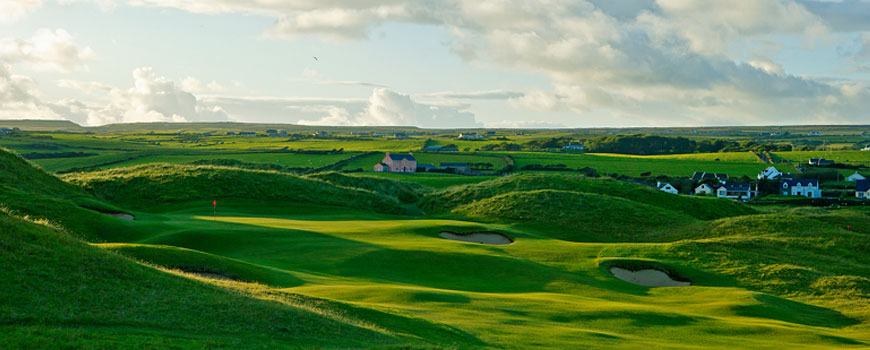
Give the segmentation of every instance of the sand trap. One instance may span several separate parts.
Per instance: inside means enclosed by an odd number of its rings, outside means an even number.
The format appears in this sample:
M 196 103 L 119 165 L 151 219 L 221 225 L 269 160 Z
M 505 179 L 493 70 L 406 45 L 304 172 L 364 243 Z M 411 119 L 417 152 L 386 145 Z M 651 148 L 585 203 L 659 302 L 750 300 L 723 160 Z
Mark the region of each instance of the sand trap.
M 105 214 L 119 219 L 126 220 L 134 220 L 135 218 L 132 214 L 126 213 L 105 213 Z
M 509 237 L 501 233 L 492 231 L 484 231 L 463 233 L 448 231 L 441 231 L 439 234 L 440 237 L 451 240 L 474 243 L 492 245 L 507 245 L 513 243 L 513 240 Z
M 681 281 L 675 280 L 665 272 L 654 269 L 644 269 L 637 271 L 633 271 L 614 266 L 610 268 L 611 273 L 616 277 L 624 281 L 635 284 L 648 287 L 667 287 L 690 286 L 692 282 L 686 281 Z

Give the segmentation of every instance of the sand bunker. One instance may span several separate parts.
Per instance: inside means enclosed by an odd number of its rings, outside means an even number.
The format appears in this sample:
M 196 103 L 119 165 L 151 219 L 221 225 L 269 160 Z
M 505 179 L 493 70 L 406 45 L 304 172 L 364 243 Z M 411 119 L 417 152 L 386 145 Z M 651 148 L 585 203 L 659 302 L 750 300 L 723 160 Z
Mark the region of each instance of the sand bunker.
M 448 231 L 441 231 L 439 234 L 440 237 L 451 240 L 474 243 L 492 245 L 507 245 L 513 243 L 513 240 L 509 237 L 501 233 L 492 231 L 483 231 L 463 233 Z
M 126 220 L 134 220 L 135 218 L 132 214 L 126 213 L 105 213 L 105 214 L 119 219 Z
M 634 271 L 614 266 L 610 268 L 611 273 L 616 277 L 624 281 L 635 284 L 648 287 L 667 287 L 688 286 L 692 283 L 688 281 L 680 281 L 673 279 L 668 273 L 654 269 L 645 269 Z

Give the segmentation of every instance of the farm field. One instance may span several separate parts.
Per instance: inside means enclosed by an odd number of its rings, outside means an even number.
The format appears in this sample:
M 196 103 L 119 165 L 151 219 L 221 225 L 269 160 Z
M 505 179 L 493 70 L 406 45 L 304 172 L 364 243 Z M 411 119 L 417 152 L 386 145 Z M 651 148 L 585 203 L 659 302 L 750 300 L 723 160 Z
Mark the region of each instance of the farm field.
M 691 176 L 693 172 L 700 171 L 718 173 L 726 173 L 733 177 L 747 176 L 753 178 L 762 170 L 771 165 L 760 162 L 750 153 L 729 153 L 651 156 L 634 156 L 603 154 L 574 154 L 552 153 L 511 153 L 511 157 L 515 160 L 518 169 L 531 164 L 550 165 L 563 164 L 572 169 L 591 167 L 603 174 L 617 173 L 632 176 L 637 176 L 645 172 L 650 172 L 654 175 L 685 176 Z M 794 168 L 790 166 L 777 164 L 786 172 L 795 172 Z
M 247 162 L 264 163 L 268 163 L 275 164 L 286 167 L 301 167 L 320 168 L 351 157 L 360 153 L 349 152 L 334 154 L 308 154 L 286 153 L 213 153 L 208 154 L 192 155 L 161 155 L 147 156 L 113 164 L 106 166 L 98 167 L 104 169 L 152 163 L 189 163 L 198 160 L 231 159 Z
M 418 165 L 425 164 L 432 164 L 437 166 L 441 163 L 488 163 L 493 165 L 492 170 L 497 170 L 502 168 L 507 165 L 503 155 L 497 154 L 478 154 L 472 153 L 472 154 L 457 152 L 434 153 L 424 152 L 413 152 Z M 384 153 L 378 153 L 372 155 L 358 158 L 344 165 L 341 170 L 347 170 L 362 169 L 368 172 L 372 171 L 373 166 L 381 161 L 385 155 Z M 408 152 L 394 152 L 397 154 L 407 154 Z
M 772 152 L 773 157 L 777 160 L 789 161 L 797 163 L 800 162 L 803 166 L 808 162 L 810 158 L 823 158 L 850 165 L 858 165 L 866 167 L 870 166 L 870 151 L 844 150 L 836 151 L 805 151 L 783 152 Z

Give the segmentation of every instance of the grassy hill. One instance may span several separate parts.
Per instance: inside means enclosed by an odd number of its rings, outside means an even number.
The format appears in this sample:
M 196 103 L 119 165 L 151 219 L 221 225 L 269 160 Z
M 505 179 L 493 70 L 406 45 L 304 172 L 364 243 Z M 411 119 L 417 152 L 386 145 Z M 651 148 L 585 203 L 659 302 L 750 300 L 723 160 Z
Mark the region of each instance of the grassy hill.
M 427 190 L 422 186 L 414 183 L 403 182 L 385 178 L 366 176 L 353 176 L 335 172 L 321 173 L 304 176 L 307 178 L 321 180 L 339 186 L 352 188 L 363 189 L 393 197 L 404 203 L 414 203 L 420 200 L 422 193 Z
M 186 348 L 226 348 L 249 349 L 296 348 L 369 348 L 419 342 L 414 334 L 406 334 L 404 329 L 388 330 L 383 326 L 403 318 L 385 314 L 368 320 L 355 315 L 356 307 L 287 293 L 263 292 L 262 286 L 232 282 L 210 283 L 147 267 L 77 240 L 61 231 L 0 212 L 0 265 L 0 277 L 4 282 L 0 292 L 0 343 L 11 348 Z M 408 319 L 406 323 L 416 325 L 414 332 L 432 332 L 433 338 L 450 336 L 449 330 Z M 454 334 L 456 343 L 462 341 L 462 335 Z M 377 316 L 378 312 L 362 311 L 369 316 Z
M 670 194 L 645 186 L 606 179 L 598 179 L 564 175 L 539 175 L 523 174 L 498 178 L 480 183 L 453 187 L 427 195 L 422 202 L 422 208 L 428 212 L 444 212 L 472 202 L 512 192 L 548 189 L 596 194 L 617 197 L 685 214 L 698 219 L 707 220 L 756 213 L 752 208 L 736 202 L 722 199 L 679 196 Z
M 99 197 L 115 203 L 121 203 L 132 208 L 144 208 L 163 203 L 197 200 L 209 202 L 213 199 L 230 198 L 240 198 L 270 200 L 280 200 L 361 208 L 371 208 L 377 211 L 389 213 L 401 213 L 405 211 L 395 199 L 369 191 L 336 186 L 327 182 L 283 173 L 225 167 L 170 164 L 145 165 L 87 173 L 68 174 L 65 179 L 84 188 Z
M 696 221 L 687 215 L 617 197 L 557 190 L 536 190 L 530 191 L 505 193 L 457 207 L 452 212 L 462 215 L 482 220 L 498 219 L 504 222 L 525 222 L 532 223 L 550 233 L 551 237 L 573 241 L 635 241 L 662 240 L 662 236 L 674 236 L 661 232 L 663 227 L 671 231 L 676 226 Z

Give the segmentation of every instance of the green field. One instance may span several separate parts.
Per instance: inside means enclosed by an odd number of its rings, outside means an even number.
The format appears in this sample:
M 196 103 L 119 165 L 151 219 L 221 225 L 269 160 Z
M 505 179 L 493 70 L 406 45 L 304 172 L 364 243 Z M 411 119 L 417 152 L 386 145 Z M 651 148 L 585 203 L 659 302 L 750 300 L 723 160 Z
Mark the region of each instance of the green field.
M 773 156 L 780 160 L 798 163 L 802 165 L 806 165 L 810 158 L 823 158 L 836 161 L 835 162 L 866 167 L 870 166 L 870 151 L 841 150 L 843 151 L 812 151 L 790 152 L 774 152 Z
M 608 174 L 613 173 L 636 176 L 648 171 L 653 175 L 690 176 L 696 171 L 715 173 L 725 173 L 733 177 L 747 176 L 753 178 L 765 168 L 771 165 L 760 162 L 752 153 L 740 153 L 726 153 L 650 156 L 635 156 L 604 154 L 529 153 L 511 153 L 511 157 L 515 160 L 518 169 L 531 164 L 549 165 L 564 164 L 569 168 L 576 169 L 586 167 L 595 168 L 599 173 Z M 783 172 L 794 172 L 794 168 L 790 166 L 777 164 Z
M 21 152 L 90 151 L 98 156 L 29 161 L 0 148 L 0 285 L 0 348 L 21 349 L 77 348 L 236 349 L 870 349 L 870 210 L 868 206 L 753 205 L 724 199 L 667 194 L 648 186 L 567 172 L 474 176 L 439 173 L 372 173 L 370 169 L 392 142 L 411 144 L 418 140 L 346 141 L 311 140 L 290 142 L 268 138 L 215 138 L 188 142 L 177 136 L 115 130 L 104 134 L 51 134 L 52 139 L 0 138 L 0 143 Z M 414 153 L 420 164 L 447 162 L 491 163 L 496 170 L 514 160 L 517 166 L 563 164 L 573 169 L 590 167 L 604 173 L 686 176 L 697 170 L 752 177 L 767 165 L 750 152 L 648 156 L 515 152 Z M 612 268 L 633 272 L 653 270 L 670 281 L 691 284 L 678 287 L 648 287 L 620 280 Z M 330 165 L 364 151 L 378 151 L 344 164 L 343 169 L 363 168 L 366 172 L 285 172 L 252 165 L 309 166 Z M 86 166 L 87 158 L 149 155 L 63 176 L 46 172 Z M 473 242 L 474 234 L 507 237 L 510 244 L 492 245 Z M 301 154 L 288 151 L 301 148 L 345 151 L 338 154 Z M 194 165 L 194 160 L 234 159 L 247 163 Z M 441 237 L 469 237 L 470 243 Z M 286 148 L 286 153 L 263 153 Z

